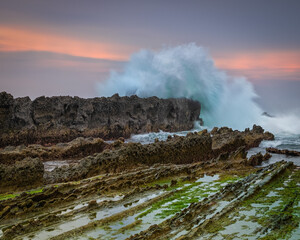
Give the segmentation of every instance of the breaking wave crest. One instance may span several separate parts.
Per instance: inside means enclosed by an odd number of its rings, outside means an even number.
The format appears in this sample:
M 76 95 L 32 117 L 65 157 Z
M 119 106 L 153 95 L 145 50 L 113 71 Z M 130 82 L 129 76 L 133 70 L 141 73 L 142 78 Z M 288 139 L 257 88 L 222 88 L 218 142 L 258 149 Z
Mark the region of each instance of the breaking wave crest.
M 108 79 L 98 85 L 99 94 L 103 96 L 110 96 L 117 93 L 122 96 L 127 96 L 135 94 L 141 97 L 145 97 L 156 96 L 162 98 L 177 98 L 184 97 L 197 100 L 202 104 L 201 115 L 205 125 L 209 127 L 219 126 L 227 126 L 241 130 L 254 124 L 271 125 L 272 120 L 261 116 L 263 111 L 254 100 L 257 96 L 251 83 L 244 78 L 234 78 L 229 76 L 224 72 L 216 68 L 214 62 L 205 49 L 193 43 L 174 47 L 165 48 L 159 51 L 141 50 L 140 52 L 133 54 L 123 72 L 112 72 Z M 274 127 L 279 127 L 274 123 Z

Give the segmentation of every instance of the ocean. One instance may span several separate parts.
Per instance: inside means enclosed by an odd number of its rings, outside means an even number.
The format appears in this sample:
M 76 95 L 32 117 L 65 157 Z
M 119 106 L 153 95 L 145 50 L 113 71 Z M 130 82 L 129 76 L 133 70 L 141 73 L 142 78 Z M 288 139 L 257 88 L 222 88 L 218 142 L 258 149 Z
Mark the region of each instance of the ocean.
M 200 115 L 208 129 L 225 126 L 242 131 L 246 128 L 251 128 L 253 124 L 260 125 L 267 131 L 269 131 L 275 135 L 275 141 L 263 141 L 258 148 L 249 150 L 249 155 L 259 151 L 264 152 L 266 147 L 276 147 L 280 149 L 300 150 L 300 116 L 295 113 L 285 114 L 281 114 L 265 113 L 265 110 L 255 101 L 260 98 L 255 91 L 252 83 L 243 77 L 234 77 L 230 76 L 224 71 L 217 68 L 209 53 L 205 48 L 198 46 L 194 43 L 190 43 L 173 47 L 167 47 L 158 51 L 148 50 L 142 50 L 132 55 L 129 61 L 121 72 L 112 71 L 108 79 L 99 83 L 98 88 L 98 92 L 100 96 L 111 96 L 116 93 L 122 96 L 129 96 L 134 94 L 140 97 L 149 97 L 156 96 L 162 98 L 187 98 L 199 101 L 201 104 L 201 111 Z M 155 138 L 162 140 L 175 133 L 159 132 L 132 136 L 128 141 L 147 143 L 153 142 Z M 287 160 L 293 161 L 299 166 L 299 159 L 295 157 L 290 157 L 273 154 L 274 155 L 269 162 L 276 161 L 283 158 Z M 192 131 L 204 129 L 198 125 Z M 186 135 L 188 132 L 178 132 L 177 135 Z M 277 110 L 280 113 L 282 109 Z

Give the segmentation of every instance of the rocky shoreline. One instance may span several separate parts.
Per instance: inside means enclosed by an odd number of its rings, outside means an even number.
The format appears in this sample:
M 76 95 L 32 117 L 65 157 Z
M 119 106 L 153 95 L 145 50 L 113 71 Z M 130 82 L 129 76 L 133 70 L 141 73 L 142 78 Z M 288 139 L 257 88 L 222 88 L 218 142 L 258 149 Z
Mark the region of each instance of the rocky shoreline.
M 134 95 L 130 97 L 121 97 L 117 94 L 108 98 L 97 98 L 85 99 L 77 97 L 62 96 L 58 97 L 45 97 L 43 96 L 31 101 L 29 97 L 15 98 L 11 95 L 5 92 L 0 92 L 0 148 L 9 145 L 31 144 L 35 143 L 42 144 L 49 144 L 70 141 L 78 137 L 97 137 L 107 140 L 116 139 L 120 137 L 129 138 L 131 134 L 135 134 L 151 132 L 156 132 L 160 130 L 171 132 L 189 130 L 193 128 L 194 122 L 199 120 L 201 106 L 199 102 L 187 99 L 160 99 L 156 97 L 146 98 L 140 98 Z
M 47 146 L 35 145 L 8 147 L 0 150 L 1 161 L 0 168 L 1 189 L 0 200 L 0 239 L 78 239 L 105 239 L 109 236 L 114 239 L 196 239 L 198 235 L 212 238 L 221 231 L 216 224 L 234 224 L 227 220 L 229 214 L 236 214 L 235 209 L 244 204 L 250 199 L 255 199 L 270 185 L 291 181 L 293 185 L 300 176 L 299 171 L 290 163 L 280 162 L 261 169 L 259 165 L 271 156 L 267 152 L 264 156 L 260 153 L 247 158 L 247 150 L 258 146 L 262 140 L 274 140 L 274 135 L 255 125 L 251 130 L 235 131 L 227 127 L 215 128 L 211 131 L 189 132 L 186 137 L 172 135 L 165 141 L 157 140 L 152 144 L 126 143 L 122 138 L 109 143 L 97 138 L 79 138 L 67 143 Z M 76 159 L 76 163 L 56 168 L 52 171 L 45 171 L 43 163 L 52 160 L 61 161 L 66 158 Z M 284 196 L 293 196 L 296 187 L 291 187 L 288 183 L 282 187 L 284 194 L 279 193 L 278 198 Z M 297 227 L 297 219 L 289 218 L 281 230 L 286 234 L 287 226 L 295 226 L 288 228 L 290 232 Z M 261 226 L 267 229 L 274 229 L 267 221 Z M 281 220 L 285 216 L 279 216 L 277 227 Z M 253 229 L 261 234 L 262 230 Z M 289 207 L 291 214 L 295 211 Z M 272 230 L 269 234 L 277 233 Z
M 300 156 L 300 152 L 299 151 L 284 149 L 268 148 L 265 150 L 270 153 L 283 154 L 289 156 Z
M 101 139 L 87 139 L 79 138 L 68 143 L 50 146 L 32 145 L 20 147 L 6 147 L 0 151 L 0 176 L 1 182 L 0 187 L 0 193 L 9 190 L 16 190 L 39 185 L 52 183 L 74 181 L 102 174 L 115 173 L 113 174 L 135 169 L 139 167 L 150 167 L 156 164 L 187 164 L 199 162 L 207 162 L 213 159 L 218 161 L 227 160 L 233 158 L 239 158 L 244 160 L 243 164 L 250 165 L 258 165 L 264 160 L 263 156 L 247 159 L 246 156 L 246 151 L 252 147 L 257 147 L 262 140 L 273 140 L 274 136 L 270 133 L 265 131 L 260 127 L 254 125 L 252 130 L 247 129 L 243 132 L 235 131 L 229 128 L 214 129 L 209 133 L 205 130 L 198 132 L 190 133 L 185 137 L 175 136 L 169 137 L 167 141 L 157 141 L 152 144 L 128 143 L 124 143 L 124 139 L 120 139 L 108 144 Z M 68 159 L 78 159 L 78 163 L 73 164 L 57 168 L 50 172 L 45 172 L 43 166 L 42 162 L 57 159 L 61 160 Z M 29 172 L 32 177 L 28 178 Z
M 263 140 L 274 141 L 274 135 L 255 125 L 251 128 L 240 132 L 227 127 L 191 132 L 184 136 L 172 135 L 165 142 L 155 138 L 154 143 L 146 144 L 127 142 L 123 137 L 128 121 L 133 121 L 128 133 L 136 133 L 161 129 L 162 125 L 168 130 L 190 129 L 194 120 L 198 120 L 201 105 L 185 99 L 173 100 L 164 100 L 152 98 L 142 100 L 136 97 L 126 98 L 117 97 L 86 100 L 67 97 L 43 98 L 37 100 L 49 106 L 41 111 L 36 107 L 40 104 L 24 99 L 14 99 L 10 96 L 2 93 L 0 112 L 2 127 L 1 141 L 5 147 L 0 149 L 0 239 L 126 239 L 202 239 L 281 239 L 287 236 L 297 238 L 300 220 L 299 209 L 299 189 L 300 173 L 299 168 L 291 163 L 283 161 L 261 167 L 272 157 L 270 153 L 297 154 L 286 150 L 268 149 L 266 154 L 258 153 L 247 157 L 247 151 L 258 146 Z M 115 106 L 115 101 L 133 105 L 119 111 L 128 116 L 121 120 L 110 118 L 110 122 L 122 126 L 112 135 L 106 135 L 106 139 L 115 138 L 113 142 L 100 138 L 103 125 L 95 125 L 100 118 L 90 117 L 82 126 L 76 116 L 83 111 L 85 104 L 109 106 Z M 77 114 L 73 115 L 74 122 L 70 123 L 70 115 L 61 111 L 61 103 L 67 101 L 78 102 Z M 134 111 L 136 100 L 147 115 L 155 102 L 160 106 L 148 120 L 144 119 L 144 115 Z M 156 122 L 161 110 L 170 117 L 159 126 Z M 72 126 L 77 132 L 73 135 L 59 135 Z M 24 131 L 27 138 L 20 137 L 13 140 L 7 137 Z M 54 169 L 44 168 L 49 162 L 59 163 Z M 28 101 L 30 108 L 18 108 L 20 102 L 24 103 Z M 28 131 L 32 131 L 31 126 L 34 132 L 33 138 L 29 138 Z M 146 128 L 148 121 L 154 121 L 150 128 Z M 56 105 L 54 110 L 46 111 L 51 105 Z M 32 117 L 22 114 L 28 110 Z M 11 143 L 18 146 L 6 146 Z M 95 136 L 90 131 L 98 132 Z M 59 164 L 68 161 L 72 163 Z

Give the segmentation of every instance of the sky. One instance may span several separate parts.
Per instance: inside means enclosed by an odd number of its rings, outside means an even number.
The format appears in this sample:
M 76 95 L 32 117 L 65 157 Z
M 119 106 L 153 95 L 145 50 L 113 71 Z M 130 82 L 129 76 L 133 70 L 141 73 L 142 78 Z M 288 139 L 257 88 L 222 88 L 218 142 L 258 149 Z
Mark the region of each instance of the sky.
M 8 91 L 16 97 L 27 96 L 34 98 L 40 96 L 67 95 L 85 97 L 98 97 L 96 83 L 107 79 L 111 70 L 121 71 L 132 54 L 142 49 L 158 50 L 167 46 L 173 46 L 193 42 L 207 49 L 213 58 L 217 67 L 234 76 L 244 76 L 254 84 L 256 90 L 261 97 L 258 102 L 271 111 L 274 105 L 284 108 L 299 105 L 300 99 L 300 53 L 300 0 L 294 0 L 179 0 L 106 0 L 2 0 L 0 4 L 0 91 Z

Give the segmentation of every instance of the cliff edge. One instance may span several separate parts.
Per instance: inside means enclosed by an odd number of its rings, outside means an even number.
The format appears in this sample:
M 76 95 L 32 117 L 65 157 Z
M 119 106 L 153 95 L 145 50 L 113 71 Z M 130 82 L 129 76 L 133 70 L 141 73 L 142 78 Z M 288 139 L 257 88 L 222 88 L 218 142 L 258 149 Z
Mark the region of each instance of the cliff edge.
M 199 120 L 201 106 L 199 102 L 183 98 L 179 99 L 160 99 L 156 97 L 144 98 L 140 98 L 134 95 L 130 97 L 121 97 L 117 94 L 105 99 L 106 97 L 85 99 L 77 97 L 64 96 L 54 97 L 39 97 L 32 101 L 29 97 L 15 98 L 12 95 L 5 92 L 0 92 L 0 147 L 11 145 L 39 143 L 44 144 L 63 142 L 69 141 L 77 137 L 99 137 L 106 140 L 115 139 L 121 137 L 128 138 L 132 134 L 136 134 L 150 132 L 155 132 L 160 130 L 172 132 L 193 129 L 194 121 Z

